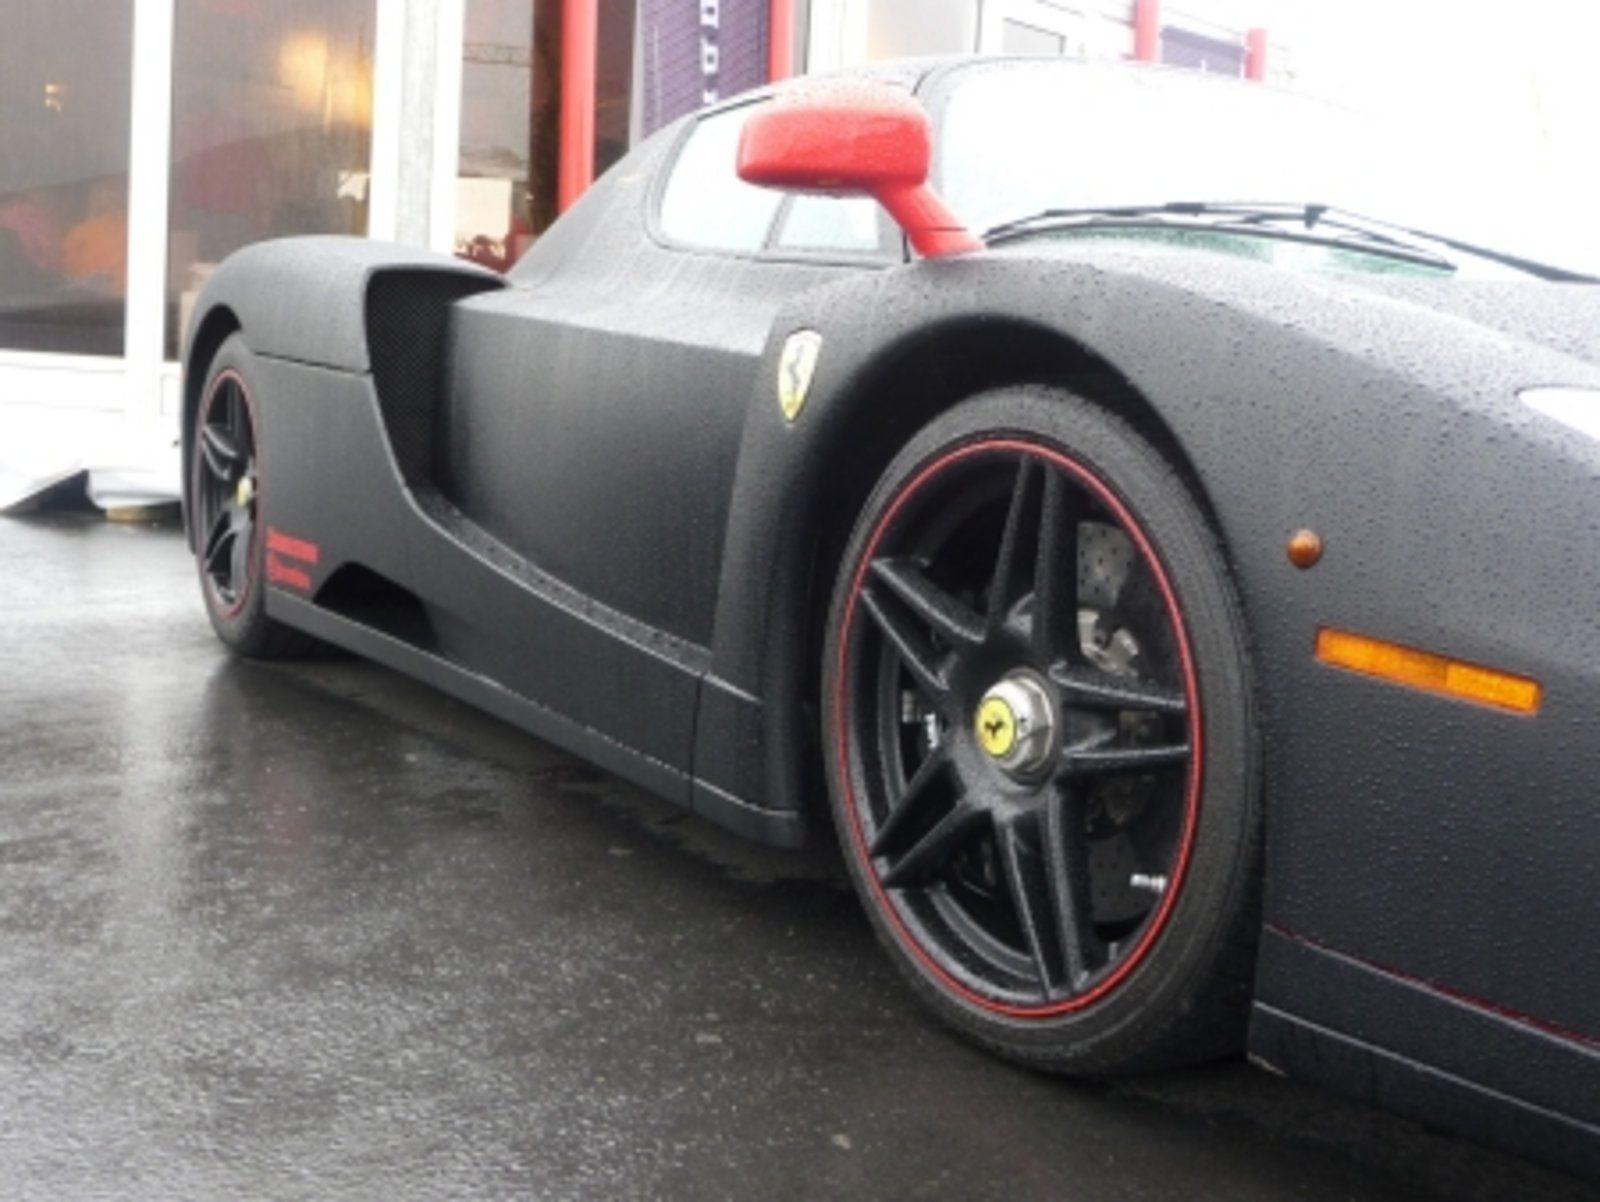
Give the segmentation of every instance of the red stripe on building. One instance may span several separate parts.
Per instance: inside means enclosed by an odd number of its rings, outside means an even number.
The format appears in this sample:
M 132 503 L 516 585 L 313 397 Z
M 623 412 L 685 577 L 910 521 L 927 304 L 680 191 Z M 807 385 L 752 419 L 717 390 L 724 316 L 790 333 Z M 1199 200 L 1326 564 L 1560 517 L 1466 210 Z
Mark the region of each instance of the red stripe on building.
M 1265 81 L 1268 50 L 1268 36 L 1265 28 L 1253 28 L 1247 31 L 1246 40 L 1245 77 L 1251 81 L 1260 82 Z
M 1159 62 L 1161 57 L 1160 16 L 1160 0 L 1137 0 L 1134 21 L 1134 59 L 1144 62 Z
M 768 77 L 770 82 L 776 82 L 789 78 L 794 70 L 795 13 L 793 0 L 770 0 L 769 17 L 769 44 Z
M 589 186 L 594 177 L 598 35 L 598 0 L 563 0 L 561 84 L 557 203 L 559 212 L 565 212 Z

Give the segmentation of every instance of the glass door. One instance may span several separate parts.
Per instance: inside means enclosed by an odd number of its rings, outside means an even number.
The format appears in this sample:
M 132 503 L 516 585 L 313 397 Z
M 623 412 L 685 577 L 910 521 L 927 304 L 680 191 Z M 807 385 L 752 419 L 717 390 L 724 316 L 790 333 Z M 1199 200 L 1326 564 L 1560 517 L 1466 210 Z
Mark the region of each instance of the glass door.
M 455 221 L 453 249 L 459 256 L 505 271 L 556 216 L 560 90 L 560 0 L 466 0 L 462 67 L 459 164 L 455 179 Z
M 252 242 L 291 235 L 367 233 L 371 174 L 376 0 L 176 0 L 172 62 L 171 150 L 164 348 L 167 359 L 176 359 L 192 306 L 208 275 L 226 255 Z
M 461 79 L 459 162 L 454 179 L 453 249 L 458 255 L 502 271 L 509 268 L 558 215 L 559 155 L 563 131 L 562 91 L 565 6 L 561 0 L 465 0 Z M 655 6 L 641 10 L 637 0 L 596 0 L 593 76 L 593 170 L 598 176 L 624 155 L 640 131 L 637 79 L 642 10 L 647 25 Z M 699 7 L 677 5 L 698 30 L 701 13 Z
M 127 296 L 130 119 L 134 0 L 7 0 L 0 21 L 0 350 L 112 357 L 123 355 Z

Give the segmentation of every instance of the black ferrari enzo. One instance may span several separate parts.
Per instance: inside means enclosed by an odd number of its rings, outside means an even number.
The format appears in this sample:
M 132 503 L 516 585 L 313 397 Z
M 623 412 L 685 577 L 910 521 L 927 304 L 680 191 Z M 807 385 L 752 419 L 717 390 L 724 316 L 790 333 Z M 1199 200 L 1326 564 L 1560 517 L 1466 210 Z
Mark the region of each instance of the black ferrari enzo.
M 295 239 L 247 248 L 214 273 L 189 330 L 184 407 L 187 519 L 206 607 L 223 642 L 247 657 L 334 643 L 426 680 L 743 834 L 793 846 L 830 817 L 882 944 L 927 1005 L 965 1034 L 1019 1062 L 1082 1075 L 1144 1070 L 1246 1049 L 1261 1062 L 1588 1172 L 1600 1168 L 1600 289 L 1580 273 L 1490 247 L 1417 211 L 1437 169 L 1424 145 L 1384 160 L 1371 130 L 1319 105 L 1265 88 L 1158 70 L 1054 61 L 959 60 L 905 64 L 748 95 L 682 121 L 639 145 L 503 276 L 444 256 L 354 239 Z

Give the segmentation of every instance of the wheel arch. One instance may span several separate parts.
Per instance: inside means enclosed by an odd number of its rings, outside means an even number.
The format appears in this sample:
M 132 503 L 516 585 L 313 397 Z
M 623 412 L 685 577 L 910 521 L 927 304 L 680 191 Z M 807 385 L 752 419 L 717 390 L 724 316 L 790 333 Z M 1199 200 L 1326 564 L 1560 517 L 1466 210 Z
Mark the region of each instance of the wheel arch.
M 830 485 L 847 484 L 848 501 L 835 491 L 813 491 L 807 513 L 807 525 L 822 536 L 815 545 L 808 578 L 820 581 L 825 594 L 831 589 L 848 536 L 871 489 L 896 454 L 916 431 L 957 405 L 996 388 L 1037 384 L 1071 391 L 1123 418 L 1173 465 L 1215 528 L 1215 516 L 1200 478 L 1177 436 L 1152 403 L 1111 363 L 1092 348 L 1057 329 L 1020 318 L 983 317 L 940 323 L 913 332 L 864 365 L 855 382 L 837 398 L 844 416 L 816 453 L 843 470 L 830 475 Z M 871 405 L 874 398 L 887 395 L 895 396 L 895 422 L 884 422 Z M 821 642 L 808 640 L 808 648 L 820 651 Z
M 183 376 L 180 434 L 182 475 L 181 494 L 186 533 L 192 548 L 193 534 L 188 518 L 192 504 L 189 466 L 193 449 L 194 426 L 206 379 L 213 361 L 227 339 L 244 328 L 234 309 L 225 303 L 217 303 L 205 312 L 195 325 L 185 356 Z
M 1032 384 L 1067 389 L 1119 415 L 1168 459 L 1214 526 L 1215 517 L 1198 474 L 1177 437 L 1157 409 L 1114 364 L 1090 346 L 1059 329 L 1025 317 L 988 314 L 954 316 L 905 331 L 850 368 L 844 383 L 821 400 L 826 407 L 802 455 L 811 467 L 786 496 L 786 529 L 767 546 L 773 583 L 759 647 L 741 648 L 758 655 L 762 663 L 749 665 L 761 687 L 765 779 L 760 788 L 768 806 L 805 812 L 808 821 L 825 817 L 818 702 L 829 599 L 849 535 L 872 488 L 895 455 L 918 430 L 960 403 L 997 388 Z

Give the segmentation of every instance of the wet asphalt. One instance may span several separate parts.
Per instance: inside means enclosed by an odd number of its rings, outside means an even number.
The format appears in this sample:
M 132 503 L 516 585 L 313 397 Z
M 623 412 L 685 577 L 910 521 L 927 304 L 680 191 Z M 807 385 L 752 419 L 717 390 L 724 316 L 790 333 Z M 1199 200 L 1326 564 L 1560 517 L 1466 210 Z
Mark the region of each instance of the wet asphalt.
M 950 1036 L 922 1015 L 877 949 L 830 848 L 794 855 L 754 848 L 471 709 L 360 660 L 333 657 L 273 667 L 232 661 L 211 636 L 177 528 L 112 525 L 86 513 L 0 518 L 0 1196 L 40 1198 L 376 1197 L 529 1196 L 544 1198 L 1580 1199 L 1593 1187 L 1235 1063 L 1104 1086 L 1052 1079 L 1005 1065 Z

